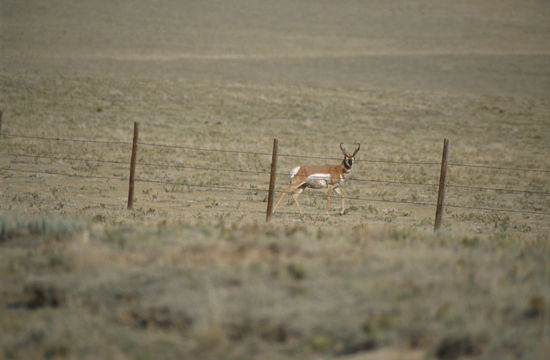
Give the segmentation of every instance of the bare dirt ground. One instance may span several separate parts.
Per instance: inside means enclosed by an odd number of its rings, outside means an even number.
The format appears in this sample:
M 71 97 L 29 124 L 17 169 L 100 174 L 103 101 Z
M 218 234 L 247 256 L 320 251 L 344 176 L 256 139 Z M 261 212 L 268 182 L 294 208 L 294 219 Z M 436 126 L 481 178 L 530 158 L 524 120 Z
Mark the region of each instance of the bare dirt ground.
M 340 1 L 207 1 L 195 2 L 97 1 L 93 2 L 4 0 L 0 5 L 0 109 L 3 113 L 0 143 L 0 209 L 10 242 L 20 240 L 24 249 L 8 253 L 2 275 L 9 283 L 1 325 L 10 335 L 2 343 L 5 358 L 25 356 L 22 344 L 39 331 L 24 324 L 35 317 L 47 328 L 48 306 L 43 314 L 13 306 L 24 284 L 46 271 L 44 282 L 59 285 L 54 275 L 64 268 L 71 283 L 89 281 L 68 295 L 60 316 L 74 321 L 47 339 L 34 342 L 30 355 L 75 357 L 91 356 L 93 347 L 57 341 L 79 325 L 78 311 L 86 312 L 85 328 L 129 329 L 129 335 L 118 342 L 96 336 L 107 357 L 139 357 L 140 352 L 128 351 L 129 344 L 141 338 L 149 345 L 141 353 L 152 354 L 165 341 L 171 344 L 167 357 L 194 354 L 235 357 L 364 356 L 380 358 L 444 357 L 449 347 L 451 356 L 536 357 L 548 349 L 548 262 L 537 257 L 548 252 L 550 195 L 550 5 L 545 1 Z M 278 192 L 286 185 L 288 170 L 297 165 L 340 161 L 339 143 L 362 143 L 353 174 L 342 188 L 348 199 L 346 216 L 337 216 L 341 199 L 333 198 L 330 218 L 324 216 L 325 192 L 307 191 L 299 198 L 307 215 L 301 220 L 289 195 L 267 228 L 264 224 L 272 138 L 279 138 Z M 84 234 L 61 236 L 61 246 L 52 246 L 49 240 L 23 241 L 29 235 L 12 230 L 47 215 L 84 221 Z M 264 289 L 256 293 L 251 284 L 273 284 L 278 298 L 298 295 L 297 313 L 321 299 L 321 308 L 296 322 L 280 305 L 251 307 L 251 316 L 244 321 L 245 308 L 219 305 L 218 300 L 240 301 L 247 296 L 267 302 Z M 431 236 L 443 139 L 451 139 L 443 239 Z M 173 271 L 168 277 L 178 288 L 156 298 L 152 287 L 139 291 L 139 280 L 112 275 L 120 268 L 144 266 L 138 275 L 157 285 L 159 261 Z M 141 123 L 134 211 L 125 210 L 133 121 Z M 111 280 L 136 295 L 131 301 L 102 289 L 98 299 L 89 294 Z M 371 263 L 362 267 L 353 252 L 373 251 L 390 266 L 381 270 Z M 297 256 L 272 264 L 279 253 L 268 246 L 277 237 L 284 251 L 303 241 Z M 255 237 L 253 260 L 239 264 L 237 248 L 250 237 Z M 459 290 L 447 292 L 459 299 L 477 295 L 464 307 L 436 290 L 454 283 Z M 342 302 L 351 305 L 350 313 L 318 323 L 313 320 L 338 309 Z M 354 284 L 378 271 L 389 273 L 386 288 L 371 278 L 364 287 Z M 177 273 L 191 271 L 196 264 L 203 268 L 200 276 L 177 283 Z M 167 301 L 167 296 L 181 297 L 185 285 L 199 290 L 181 303 Z M 179 265 L 170 254 L 172 244 L 191 264 Z M 236 327 L 244 334 L 261 332 L 259 344 L 238 337 Z M 165 316 L 175 319 L 169 326 L 141 326 Z M 418 283 L 406 277 L 429 278 L 430 271 L 441 272 L 441 278 Z M 465 326 L 472 307 L 483 320 Z M 161 238 L 158 250 L 145 249 L 148 239 Z M 105 267 L 101 284 L 89 282 L 99 268 Z M 339 302 L 329 301 L 330 287 L 343 293 Z M 379 294 L 365 308 L 357 304 L 377 290 Z M 194 239 L 199 258 L 183 243 L 183 239 Z M 212 261 L 202 261 L 205 249 L 217 249 Z M 524 336 L 502 330 L 517 323 Z M 330 252 L 340 253 L 339 265 L 330 265 Z M 332 247 L 318 249 L 314 239 L 327 240 Z M 281 270 L 286 276 L 282 285 L 271 282 Z M 400 295 L 391 291 L 401 284 L 411 291 Z M 90 140 L 54 142 L 36 137 Z M 144 230 L 168 227 L 167 236 Z M 27 261 L 24 254 L 35 247 L 38 255 Z M 513 295 L 524 278 L 524 296 Z M 436 299 L 425 308 L 421 303 L 428 295 Z M 183 313 L 194 319 L 193 326 L 185 324 Z M 427 319 L 413 316 L 415 312 L 428 312 Z M 215 302 L 200 308 L 201 299 Z M 184 235 L 175 229 L 191 226 Z M 277 337 L 279 324 L 286 335 Z M 353 321 L 355 308 L 361 321 Z M 495 296 L 502 302 L 493 308 Z

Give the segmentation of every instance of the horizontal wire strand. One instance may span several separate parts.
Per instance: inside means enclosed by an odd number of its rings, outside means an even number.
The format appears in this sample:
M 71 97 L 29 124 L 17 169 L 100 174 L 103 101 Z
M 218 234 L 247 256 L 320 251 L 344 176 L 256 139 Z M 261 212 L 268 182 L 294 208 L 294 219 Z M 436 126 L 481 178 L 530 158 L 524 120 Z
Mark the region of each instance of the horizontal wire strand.
M 83 178 L 102 179 L 110 179 L 115 180 L 128 181 L 128 179 L 119 177 L 108 176 L 90 175 L 72 174 L 53 172 L 41 171 L 21 169 L 5 168 L 0 168 L 0 170 L 16 172 L 28 173 L 37 174 L 54 175 L 63 176 Z
M 156 183 L 159 184 L 183 186 L 208 188 L 229 190 L 248 191 L 256 191 L 267 192 L 267 189 L 258 189 L 237 187 L 221 185 L 190 184 L 159 180 L 149 179 L 135 179 L 136 182 Z M 117 177 L 72 174 L 52 172 L 40 172 L 33 170 L 16 169 L 6 168 L 0 168 L 0 170 L 28 173 L 53 175 L 84 178 L 103 179 L 110 179 L 115 180 L 126 181 L 129 179 Z M 447 204 L 443 206 L 453 208 L 457 208 L 474 210 L 493 211 L 532 214 L 549 216 L 550 213 L 546 213 L 537 211 L 521 210 L 501 208 L 463 206 L 459 205 Z M 434 206 L 437 204 L 402 200 L 395 200 L 353 197 L 344 197 L 348 200 L 360 201 L 379 202 L 398 204 L 405 204 L 421 206 Z M 309 195 L 315 197 L 325 197 L 322 195 Z M 244 199 L 241 201 L 252 201 L 250 200 Z
M 64 157 L 54 156 L 50 154 L 46 155 L 36 155 L 16 153 L 10 153 L 0 152 L 0 155 L 4 155 L 17 157 L 44 158 L 57 160 L 72 161 L 97 162 L 101 163 L 118 164 L 127 165 L 127 162 L 110 160 L 83 158 Z M 156 167 L 166 167 L 182 169 L 187 169 L 207 171 L 219 171 L 245 173 L 262 174 L 268 174 L 268 171 L 245 170 L 237 169 L 215 168 L 198 167 L 163 163 L 157 164 L 138 162 L 138 165 Z M 546 195 L 550 195 L 550 192 L 526 190 L 517 189 L 495 188 L 481 187 L 461 185 L 451 184 L 447 184 L 448 187 L 482 190 L 498 191 L 502 192 L 519 193 Z M 370 179 L 353 179 L 354 181 L 363 182 L 371 182 L 395 185 L 435 186 L 439 184 L 431 183 L 424 183 L 406 182 L 390 180 Z M 281 176 L 286 175 L 285 173 L 277 173 Z
M 534 168 L 518 168 L 510 167 L 492 166 L 477 164 L 472 164 L 452 163 L 448 163 L 449 166 L 463 167 L 474 168 L 493 169 L 498 170 L 521 171 L 550 173 L 550 169 Z
M 550 192 L 539 191 L 525 190 L 518 189 L 496 188 L 479 187 L 475 186 L 460 185 L 452 184 L 448 184 L 445 186 L 449 187 L 460 188 L 475 190 L 484 190 L 501 192 L 518 193 L 534 194 L 543 195 L 550 195 Z
M 54 141 L 72 142 L 91 143 L 109 144 L 126 145 L 132 145 L 132 143 L 130 142 L 117 141 L 97 140 L 75 139 L 61 138 L 57 138 L 38 136 L 7 134 L 2 134 L 2 136 L 6 137 L 19 138 Z
M 232 153 L 237 153 L 255 155 L 273 155 L 269 152 L 258 152 L 237 150 L 215 149 L 201 148 L 167 144 L 163 144 L 144 142 L 138 142 L 138 145 L 157 147 L 173 148 L 197 151 Z M 133 145 L 131 142 L 98 140 L 74 139 L 24 135 L 4 133 L 4 137 L 22 138 L 42 140 L 76 142 L 89 143 Z M 450 162 L 449 166 L 492 169 L 516 171 L 528 171 L 550 173 L 550 169 L 534 168 L 520 168 L 474 164 L 454 163 Z M 419 161 L 380 160 L 378 159 L 356 159 L 357 162 L 383 163 L 409 165 L 439 165 L 439 162 Z M 277 156 L 286 157 L 332 160 L 340 160 L 341 158 L 332 157 L 314 156 L 286 154 L 279 154 Z
M 138 161 L 137 165 L 152 167 L 161 167 L 181 169 L 186 169 L 206 171 L 217 171 L 243 173 L 260 174 L 269 174 L 270 172 L 266 170 L 251 170 L 237 169 L 217 168 L 199 167 L 165 163 L 160 163 L 156 164 Z M 0 155 L 4 155 L 16 157 L 43 158 L 56 160 L 93 162 L 114 164 L 123 165 L 128 165 L 128 162 L 122 161 L 84 158 L 64 157 L 57 156 L 53 154 L 37 155 L 17 153 L 0 152 Z M 461 188 L 478 190 L 496 191 L 514 193 L 522 193 L 544 195 L 550 195 L 550 192 L 516 189 L 484 187 L 471 186 L 454 184 L 447 184 L 448 187 Z M 440 184 L 432 183 L 427 183 L 407 182 L 391 180 L 375 179 L 369 179 L 353 178 L 350 180 L 361 182 L 369 182 L 396 185 L 432 186 L 437 186 Z M 278 177 L 288 175 L 284 172 L 277 172 Z
M 213 185 L 180 183 L 176 182 L 150 179 L 137 179 L 135 181 L 172 185 L 209 188 L 244 191 L 268 191 L 263 189 L 244 188 L 217 184 Z M 141 166 L 167 167 L 208 171 L 221 171 L 262 174 L 270 173 L 267 171 L 198 167 L 170 164 L 155 164 L 143 162 L 137 162 Z M 71 142 L 132 145 L 130 142 L 97 140 L 54 138 L 39 136 L 17 135 L 4 133 L 3 136 L 8 137 L 56 141 L 67 141 Z M 122 164 L 126 165 L 126 162 L 111 160 L 78 158 L 43 155 L 0 153 L 4 155 L 72 161 L 87 161 L 103 163 Z M 172 145 L 148 143 L 139 142 L 140 145 L 162 147 L 179 148 L 188 150 L 261 155 L 271 155 L 271 153 L 234 150 L 209 149 Z M 29 170 L 6 168 L 0 168 L 1 170 L 74 177 L 98 179 L 109 179 L 127 181 L 127 178 L 107 176 L 71 174 L 54 172 L 41 172 L 34 170 Z M 449 187 L 470 189 L 546 195 L 550 195 L 548 192 L 527 190 L 499 188 L 493 188 L 448 184 Z M 548 169 L 502 167 L 471 164 L 449 163 L 450 166 L 520 171 L 550 172 Z M 477 210 L 510 212 L 549 215 L 544 212 L 523 210 L 485 207 L 462 206 L 450 204 L 446 204 L 447 207 Z M 430 206 L 435 206 L 435 204 L 424 203 L 412 201 L 406 201 L 352 197 L 348 197 L 345 199 L 363 201 L 372 201 Z M 365 182 L 373 182 L 397 185 L 408 185 L 435 186 L 439 184 L 406 182 L 387 180 L 363 179 L 354 179 L 354 181 Z M 435 165 L 440 163 L 432 162 L 413 162 L 382 160 L 362 159 L 356 161 L 417 165 Z M 280 154 L 279 156 L 302 158 L 339 160 L 339 158 L 312 156 L 305 156 L 286 154 Z
M 465 206 L 461 205 L 448 204 L 445 204 L 444 207 L 453 208 L 465 209 L 474 210 L 490 211 L 503 212 L 515 213 L 532 214 L 539 215 L 550 216 L 550 213 L 528 210 L 513 209 L 505 208 L 482 207 Z
M 111 160 L 95 159 L 85 158 L 61 157 L 54 154 L 36 155 L 31 154 L 13 153 L 0 152 L 0 155 L 4 155 L 18 157 L 39 158 L 43 158 L 55 160 L 72 161 L 96 162 L 100 163 L 121 164 L 128 165 L 129 163 L 127 162 Z

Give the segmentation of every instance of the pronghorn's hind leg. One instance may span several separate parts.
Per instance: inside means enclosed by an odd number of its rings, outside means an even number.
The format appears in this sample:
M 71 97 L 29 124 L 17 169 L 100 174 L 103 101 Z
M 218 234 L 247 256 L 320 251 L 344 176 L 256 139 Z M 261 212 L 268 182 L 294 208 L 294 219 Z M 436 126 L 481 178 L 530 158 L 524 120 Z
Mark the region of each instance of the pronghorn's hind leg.
M 345 206 L 344 197 L 343 193 L 339 187 L 335 188 L 334 191 L 340 195 L 342 202 L 342 208 L 340 212 L 340 215 L 344 215 L 345 211 Z
M 304 188 L 302 187 L 298 187 L 300 188 L 296 189 L 292 195 L 293 198 L 296 205 L 297 206 L 300 213 L 300 216 L 303 217 L 304 215 L 299 203 L 297 199 L 299 195 L 303 192 Z
M 272 214 L 275 213 L 276 210 L 279 204 L 282 199 L 288 192 L 293 191 L 294 191 L 304 184 L 304 182 L 299 183 L 293 184 L 292 184 L 287 187 L 287 188 L 283 190 L 275 203 L 274 208 L 273 206 Z M 298 207 L 300 209 L 299 204 Z M 295 201 L 297 200 L 295 199 L 294 199 Z

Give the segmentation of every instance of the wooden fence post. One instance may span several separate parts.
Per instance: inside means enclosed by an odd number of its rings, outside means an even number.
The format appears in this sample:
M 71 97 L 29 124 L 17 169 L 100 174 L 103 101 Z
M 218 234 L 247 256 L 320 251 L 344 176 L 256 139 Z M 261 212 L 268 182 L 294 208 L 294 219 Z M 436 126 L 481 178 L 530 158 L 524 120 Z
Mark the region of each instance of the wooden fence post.
M 138 123 L 134 121 L 134 128 L 133 141 L 131 158 L 130 167 L 129 187 L 128 200 L 127 209 L 133 209 L 134 189 L 134 183 L 135 167 L 137 147 L 138 137 Z
M 434 227 L 434 231 L 438 231 L 441 225 L 444 204 L 445 190 L 447 169 L 448 151 L 449 140 L 444 138 L 444 143 L 443 150 L 441 166 L 440 178 L 438 196 L 436 211 Z
M 267 207 L 266 222 L 270 221 L 272 213 L 273 201 L 274 190 L 276 177 L 277 162 L 278 156 L 278 139 L 274 137 L 273 144 L 272 161 L 271 165 L 270 186 L 269 184 L 268 202 Z

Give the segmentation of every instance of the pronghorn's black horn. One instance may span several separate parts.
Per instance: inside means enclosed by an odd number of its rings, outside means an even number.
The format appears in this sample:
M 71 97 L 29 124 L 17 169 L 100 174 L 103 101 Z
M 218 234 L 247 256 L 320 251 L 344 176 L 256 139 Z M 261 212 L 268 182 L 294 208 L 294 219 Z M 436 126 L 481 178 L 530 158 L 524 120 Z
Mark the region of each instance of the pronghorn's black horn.
M 359 150 L 360 148 L 360 143 L 356 143 L 357 145 L 357 147 L 352 156 L 355 156 Z
M 344 147 L 343 148 L 343 143 L 340 143 L 340 148 L 344 154 L 345 155 L 347 155 L 347 153 Z

